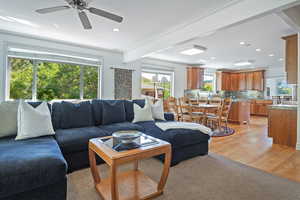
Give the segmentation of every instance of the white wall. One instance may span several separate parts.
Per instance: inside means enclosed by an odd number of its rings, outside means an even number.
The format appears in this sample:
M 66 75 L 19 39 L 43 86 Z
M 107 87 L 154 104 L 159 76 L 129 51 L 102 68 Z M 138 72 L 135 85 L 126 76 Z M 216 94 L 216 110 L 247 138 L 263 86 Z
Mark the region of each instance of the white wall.
M 108 51 L 100 49 L 86 47 L 70 44 L 52 41 L 48 40 L 36 39 L 30 37 L 24 36 L 5 33 L 0 33 L 0 101 L 3 101 L 5 98 L 5 82 L 6 52 L 6 48 L 7 44 L 16 44 L 20 45 L 29 46 L 39 47 L 44 49 L 47 48 L 52 50 L 65 51 L 75 53 L 81 55 L 81 54 L 88 55 L 101 58 L 103 60 L 102 75 L 102 99 L 114 99 L 114 70 L 110 69 L 111 67 L 126 68 L 134 69 L 133 76 L 133 98 L 139 98 L 141 93 L 141 70 L 144 65 L 151 66 L 160 69 L 164 70 L 168 70 L 172 69 L 175 73 L 174 78 L 175 86 L 174 93 L 175 91 L 175 96 L 179 97 L 183 95 L 186 87 L 186 66 L 174 63 L 167 62 L 154 60 L 150 59 L 144 59 L 138 60 L 132 63 L 126 64 L 123 63 L 123 54 L 118 52 Z

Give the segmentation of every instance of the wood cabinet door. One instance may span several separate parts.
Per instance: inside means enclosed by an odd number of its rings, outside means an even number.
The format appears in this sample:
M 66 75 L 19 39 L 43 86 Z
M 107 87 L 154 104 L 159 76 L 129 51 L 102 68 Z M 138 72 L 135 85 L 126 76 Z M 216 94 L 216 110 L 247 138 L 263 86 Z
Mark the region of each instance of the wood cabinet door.
M 246 75 L 246 89 L 249 90 L 253 90 L 253 72 L 247 72 Z
M 297 77 L 298 71 L 298 39 L 297 35 L 291 35 L 293 36 L 289 36 L 282 38 L 286 40 L 286 56 L 285 61 L 286 59 L 286 64 L 287 80 L 288 84 L 297 84 L 298 80 L 297 81 L 298 75 Z
M 231 89 L 231 78 L 230 73 L 227 73 L 223 72 L 222 75 L 222 90 L 225 90 L 230 91 Z
M 238 91 L 239 89 L 239 74 L 235 73 L 231 73 L 233 74 L 230 74 L 230 90 L 233 91 Z
M 188 67 L 187 70 L 187 89 L 199 89 L 203 88 L 204 74 L 204 70 L 203 68 L 193 67 Z
M 239 86 L 238 90 L 241 91 L 243 91 L 247 89 L 246 80 L 246 73 L 239 73 Z
M 250 106 L 250 113 L 251 115 L 255 115 L 256 114 L 255 111 L 256 113 L 255 106 L 256 104 L 255 103 L 251 103 Z
M 256 90 L 263 91 L 264 89 L 264 82 L 263 71 L 256 71 L 258 72 L 253 72 L 253 89 Z

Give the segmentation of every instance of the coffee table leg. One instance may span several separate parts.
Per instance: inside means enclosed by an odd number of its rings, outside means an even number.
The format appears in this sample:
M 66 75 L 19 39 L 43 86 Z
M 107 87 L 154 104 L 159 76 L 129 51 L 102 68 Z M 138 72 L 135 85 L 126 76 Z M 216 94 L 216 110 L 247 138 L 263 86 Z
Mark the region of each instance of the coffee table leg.
M 112 165 L 110 167 L 110 171 L 111 187 L 111 200 L 118 200 L 118 192 L 117 177 L 117 167 L 113 162 Z
M 90 149 L 89 150 L 89 159 L 91 172 L 94 180 L 95 185 L 99 183 L 100 183 L 101 179 L 100 178 L 99 172 L 97 168 L 96 159 L 96 155 L 94 151 Z
M 162 192 L 165 186 L 169 173 L 170 166 L 171 160 L 171 148 L 169 147 L 165 154 L 165 157 L 163 170 L 161 178 L 158 185 L 158 191 L 161 191 Z

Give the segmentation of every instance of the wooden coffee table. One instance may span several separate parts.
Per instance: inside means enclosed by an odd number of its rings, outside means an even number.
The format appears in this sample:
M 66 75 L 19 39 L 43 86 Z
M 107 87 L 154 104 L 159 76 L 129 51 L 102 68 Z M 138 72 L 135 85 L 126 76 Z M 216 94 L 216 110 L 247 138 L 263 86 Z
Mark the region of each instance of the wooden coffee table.
M 105 200 L 145 200 L 154 198 L 162 194 L 169 172 L 171 157 L 171 145 L 164 141 L 154 138 L 159 142 L 151 145 L 121 152 L 117 152 L 98 138 L 89 140 L 89 154 L 90 166 L 96 189 L 100 195 Z M 162 174 L 159 183 L 157 183 L 138 169 L 138 162 L 143 159 L 155 156 L 165 154 L 165 159 Z M 106 162 L 110 166 L 109 177 L 105 179 L 101 179 L 96 163 L 96 154 Z M 118 166 L 126 163 L 133 163 L 133 169 L 125 172 L 117 172 Z M 108 139 L 112 138 L 111 136 L 100 139 Z

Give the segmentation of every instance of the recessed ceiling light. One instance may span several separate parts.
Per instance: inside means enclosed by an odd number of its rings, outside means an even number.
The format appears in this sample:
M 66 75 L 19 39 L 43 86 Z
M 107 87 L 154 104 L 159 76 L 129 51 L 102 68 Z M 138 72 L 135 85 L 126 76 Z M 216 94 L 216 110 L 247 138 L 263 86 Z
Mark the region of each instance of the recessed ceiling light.
M 261 52 L 261 49 L 259 48 L 256 49 L 257 52 Z
M 114 27 L 113 32 L 119 32 L 120 31 L 119 28 L 115 28 Z
M 269 54 L 270 57 L 273 57 L 275 55 L 273 54 Z
M 283 61 L 283 58 L 279 58 L 279 61 Z
M 214 60 L 216 59 L 216 57 L 212 57 L 209 59 Z
M 206 48 L 201 46 L 195 45 L 194 44 L 193 48 L 188 49 L 181 52 L 180 53 L 184 55 L 188 55 L 190 56 L 200 54 L 206 51 Z
M 233 65 L 238 66 L 245 66 L 252 65 L 252 62 L 248 61 L 239 61 L 241 62 L 237 62 Z
M 247 43 L 243 41 L 239 43 L 241 44 L 239 45 L 245 45 Z

